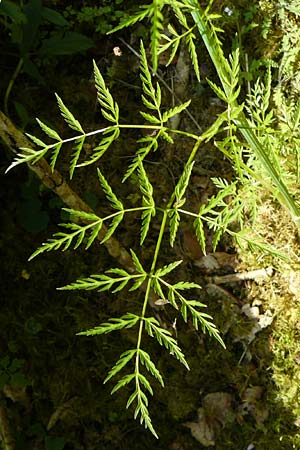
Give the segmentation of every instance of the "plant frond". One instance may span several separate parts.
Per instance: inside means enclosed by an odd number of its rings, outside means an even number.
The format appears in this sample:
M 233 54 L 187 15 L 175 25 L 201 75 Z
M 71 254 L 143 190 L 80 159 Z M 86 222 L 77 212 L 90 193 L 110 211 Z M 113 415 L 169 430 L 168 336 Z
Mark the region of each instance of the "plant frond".
M 106 291 L 112 289 L 112 292 L 116 292 L 119 290 L 119 286 L 115 288 L 115 285 L 122 285 L 122 289 L 126 286 L 129 281 L 134 281 L 141 278 L 141 275 L 134 274 L 130 274 L 123 269 L 111 269 L 107 271 L 106 270 L 106 274 L 96 274 L 86 278 L 79 279 L 72 283 L 57 289 L 62 290 L 73 290 L 77 289 L 82 290 L 91 290 L 98 289 L 98 291 Z M 118 276 L 114 276 L 106 275 L 111 273 Z M 144 278 L 144 274 L 142 277 Z
M 103 78 L 98 67 L 97 66 L 95 61 L 93 61 L 94 69 L 95 84 L 97 91 L 97 97 L 99 102 L 101 106 L 101 111 L 103 115 L 108 121 L 118 124 L 119 116 L 119 109 L 118 105 L 114 100 L 109 90 L 106 86 Z
M 141 21 L 147 17 L 149 17 L 151 13 L 151 9 L 152 5 L 148 5 L 143 5 L 140 7 L 142 11 L 131 16 L 122 21 L 120 21 L 122 22 L 107 33 L 108 34 L 110 34 L 120 30 L 126 27 L 128 27 L 135 24 L 136 23 Z
M 169 211 L 169 220 L 170 240 L 170 244 L 173 248 L 176 237 L 179 226 L 180 220 L 180 215 L 177 210 L 177 209 L 174 208 Z
M 191 60 L 198 82 L 200 82 L 200 72 L 198 59 L 195 42 L 196 37 L 192 30 L 185 36 L 185 41 L 187 45 L 189 52 Z
M 84 130 L 79 122 L 73 115 L 70 111 L 64 104 L 62 100 L 58 95 L 59 94 L 55 94 L 57 101 L 61 114 L 68 126 L 74 130 L 83 134 L 85 134 Z
M 119 211 L 123 211 L 124 207 L 122 203 L 113 192 L 111 187 L 101 172 L 99 168 L 98 167 L 97 172 L 99 181 L 103 190 L 106 195 L 106 197 L 110 203 L 113 208 Z
M 125 174 L 122 181 L 123 183 L 139 166 L 141 160 L 142 162 L 144 158 L 149 154 L 151 150 L 156 151 L 158 147 L 158 139 L 160 135 L 160 133 L 159 132 L 157 136 L 149 136 L 142 138 L 137 142 L 139 143 L 143 143 L 145 142 L 149 144 L 137 150 L 136 154 L 133 159 L 133 160 Z
M 164 382 L 162 377 L 159 371 L 155 365 L 152 361 L 149 354 L 141 349 L 139 351 L 139 355 L 141 363 L 144 364 L 148 371 L 158 380 L 162 387 L 164 387 Z
M 142 206 L 148 208 L 142 212 L 142 222 L 140 244 L 142 245 L 147 235 L 151 221 L 151 219 L 156 213 L 155 207 L 155 203 L 153 197 L 153 188 L 149 180 L 141 160 L 139 160 L 138 171 L 138 177 L 140 189 L 143 196 L 142 201 Z
M 187 108 L 190 104 L 191 100 L 188 101 L 182 104 L 176 106 L 164 112 L 162 118 L 163 122 L 165 122 L 167 121 L 174 116 L 180 113 Z
M 108 381 L 124 368 L 132 358 L 133 358 L 137 351 L 137 349 L 130 349 L 121 354 L 119 359 L 117 362 L 109 372 L 107 376 L 104 381 L 104 385 Z
M 123 219 L 124 215 L 124 212 L 120 212 L 119 214 L 115 216 L 109 226 L 104 238 L 102 239 L 101 244 L 105 243 L 114 233 L 116 229 L 119 225 Z
M 77 166 L 77 162 L 80 156 L 85 140 L 85 135 L 83 136 L 78 138 L 75 142 L 76 145 L 75 145 L 71 159 L 70 166 L 70 179 L 72 179 L 74 172 L 74 171 Z
M 49 146 L 46 146 L 40 150 L 35 150 L 28 148 L 21 148 L 19 149 L 23 152 L 17 153 L 17 154 L 13 161 L 6 170 L 5 173 L 7 173 L 12 169 L 20 164 L 26 163 L 30 164 L 34 164 L 38 161 L 43 157 L 45 156 L 49 149 Z
M 161 102 L 161 91 L 158 82 L 155 89 L 152 82 L 152 76 L 149 69 L 147 58 L 144 46 L 141 40 L 140 49 L 141 60 L 140 67 L 141 71 L 140 76 L 142 82 L 142 86 L 144 94 L 150 98 L 148 100 L 143 94 L 142 99 L 143 102 L 149 109 L 156 110 L 160 121 L 161 119 L 161 114 L 160 110 Z
M 101 325 L 85 331 L 77 333 L 77 335 L 82 335 L 91 336 L 96 335 L 105 334 L 125 328 L 131 328 L 141 319 L 134 314 L 128 313 L 119 318 L 113 318 L 109 319 L 109 322 L 102 323 Z
M 36 120 L 41 128 L 44 132 L 47 135 L 52 139 L 59 141 L 61 141 L 62 140 L 58 133 L 54 130 L 48 126 L 40 120 L 37 117 Z
M 164 1 L 160 0 L 154 0 L 152 4 L 151 21 L 150 33 L 151 37 L 150 49 L 151 49 L 152 64 L 154 73 L 156 73 L 158 66 L 158 52 L 159 44 L 161 37 L 161 33 L 163 29 L 163 22 L 164 18 L 161 10 L 164 5 Z
M 144 319 L 145 324 L 145 328 L 150 337 L 155 337 L 159 344 L 163 346 L 168 349 L 173 356 L 177 359 L 189 370 L 189 367 L 187 362 L 182 351 L 178 345 L 176 339 L 172 337 L 171 333 L 167 330 L 160 327 L 159 322 L 155 318 L 151 317 L 145 318 Z
M 182 263 L 182 260 L 179 260 L 164 266 L 156 271 L 154 276 L 158 278 L 162 277 L 174 270 L 177 267 Z
M 47 251 L 57 250 L 62 248 L 62 251 L 66 251 L 73 243 L 73 248 L 76 249 L 82 242 L 84 238 L 87 231 L 89 230 L 93 231 L 93 228 L 96 227 L 99 229 L 99 224 L 102 225 L 102 219 L 98 218 L 95 222 L 87 225 L 82 225 L 71 223 L 60 224 L 60 226 L 72 231 L 70 233 L 64 232 L 59 232 L 54 234 L 52 239 L 51 238 L 40 247 L 29 257 L 29 261 L 41 253 Z
M 119 137 L 120 133 L 120 132 L 119 128 L 115 128 L 113 125 L 113 127 L 109 127 L 106 131 L 103 132 L 103 135 L 107 135 L 107 136 L 103 137 L 98 146 L 93 149 L 93 153 L 92 157 L 88 160 L 84 162 L 77 165 L 76 167 L 83 167 L 94 163 L 102 157 L 103 155 L 108 149 L 113 142 Z M 112 133 L 110 134 L 108 135 L 108 133 Z

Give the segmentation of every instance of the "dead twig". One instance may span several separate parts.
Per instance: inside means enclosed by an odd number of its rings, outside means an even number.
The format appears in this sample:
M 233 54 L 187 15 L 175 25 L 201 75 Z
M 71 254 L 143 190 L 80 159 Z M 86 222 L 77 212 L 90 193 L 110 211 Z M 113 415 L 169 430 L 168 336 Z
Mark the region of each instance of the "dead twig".
M 271 277 L 273 273 L 273 267 L 269 267 L 265 269 L 259 269 L 247 272 L 236 273 L 230 274 L 229 275 L 209 277 L 209 283 L 217 284 L 218 285 L 220 284 L 236 282 L 248 280 L 254 280 L 259 281 L 270 278 Z

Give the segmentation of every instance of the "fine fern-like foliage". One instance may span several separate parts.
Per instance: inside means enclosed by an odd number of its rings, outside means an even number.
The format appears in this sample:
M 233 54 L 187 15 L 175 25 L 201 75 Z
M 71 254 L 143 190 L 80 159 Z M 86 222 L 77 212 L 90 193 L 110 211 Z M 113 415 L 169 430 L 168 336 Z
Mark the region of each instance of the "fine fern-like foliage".
M 265 188 L 273 192 L 288 209 L 297 224 L 300 215 L 290 180 L 299 180 L 300 166 L 299 151 L 294 149 L 299 143 L 300 102 L 289 104 L 278 94 L 276 101 L 283 105 L 279 131 L 274 128 L 274 117 L 270 105 L 272 83 L 270 69 L 264 82 L 257 80 L 247 102 L 239 104 L 240 87 L 239 76 L 239 49 L 235 50 L 227 59 L 224 55 L 219 37 L 220 30 L 214 23 L 220 17 L 211 12 L 212 1 L 203 12 L 196 0 L 154 0 L 148 5 L 142 5 L 139 11 L 122 22 L 113 32 L 145 19 L 151 22 L 151 54 L 153 69 L 157 69 L 158 54 L 171 48 L 170 63 L 183 40 L 188 47 L 196 77 L 201 78 L 195 42 L 197 29 L 205 44 L 220 77 L 220 84 L 208 81 L 211 88 L 224 104 L 224 108 L 212 125 L 199 136 L 192 133 L 169 128 L 169 119 L 189 107 L 190 100 L 171 108 L 163 107 L 160 83 L 154 83 L 143 42 L 140 47 L 140 76 L 142 88 L 141 100 L 143 124 L 123 124 L 119 116 L 119 107 L 94 61 L 95 86 L 103 120 L 107 121 L 107 126 L 87 133 L 79 121 L 56 94 L 57 101 L 61 116 L 72 132 L 72 137 L 63 138 L 50 126 L 36 119 L 47 140 L 28 134 L 36 148 L 22 148 L 8 170 L 22 163 L 34 164 L 48 154 L 52 169 L 56 166 L 61 148 L 68 143 L 73 143 L 69 172 L 72 179 L 77 168 L 97 163 L 97 178 L 112 211 L 105 216 L 65 208 L 71 221 L 61 224 L 62 231 L 57 232 L 31 255 L 31 259 L 46 251 L 75 249 L 83 245 L 87 251 L 98 239 L 103 244 L 113 236 L 127 214 L 140 214 L 140 245 L 146 245 L 154 219 L 158 235 L 148 271 L 138 256 L 138 251 L 130 250 L 134 268 L 116 267 L 76 280 L 59 290 L 81 290 L 118 293 L 124 289 L 144 292 L 139 314 L 126 311 L 120 317 L 112 318 L 88 330 L 80 331 L 77 335 L 94 336 L 129 329 L 136 333 L 136 345 L 121 354 L 103 382 L 116 379 L 112 394 L 127 386 L 131 390 L 126 407 L 134 410 L 133 415 L 157 437 L 149 412 L 149 397 L 154 394 L 150 381 L 155 380 L 163 387 L 165 379 L 144 346 L 144 335 L 151 337 L 188 370 L 189 366 L 184 354 L 172 332 L 154 317 L 150 299 L 155 294 L 157 303 L 171 309 L 186 323 L 191 322 L 195 329 L 207 333 L 225 347 L 223 340 L 210 315 L 204 312 L 205 305 L 198 300 L 198 292 L 201 286 L 193 281 L 176 280 L 176 270 L 183 261 L 174 261 L 167 265 L 160 264 L 160 249 L 167 233 L 171 250 L 176 243 L 182 217 L 192 218 L 195 234 L 204 253 L 206 249 L 205 226 L 213 232 L 213 247 L 215 251 L 223 234 L 228 232 L 240 245 L 255 246 L 263 251 L 279 255 L 278 251 L 267 244 L 258 236 L 254 237 L 245 226 L 245 218 L 255 220 L 256 206 L 259 201 L 259 189 Z M 213 179 L 217 192 L 194 212 L 184 208 L 197 153 L 201 145 L 212 139 L 219 150 L 231 161 L 237 179 L 231 182 L 218 177 Z M 131 128 L 150 130 L 151 134 L 137 140 L 138 147 L 123 175 L 123 183 L 133 176 L 140 192 L 140 204 L 132 206 L 127 199 L 118 198 L 99 164 L 104 152 L 113 151 L 113 144 L 124 130 Z M 154 186 L 147 171 L 146 157 L 157 150 L 163 140 L 172 145 L 179 134 L 193 141 L 193 146 L 172 192 L 162 205 L 157 204 Z M 87 139 L 99 135 L 100 140 L 86 161 L 82 155 L 82 149 Z M 166 6 L 173 14 L 165 32 L 163 11 Z M 282 147 L 288 148 L 287 155 L 293 154 L 292 162 L 282 163 Z M 287 138 L 287 130 L 292 130 L 292 139 Z M 291 174 L 294 160 L 298 169 Z M 190 26 L 189 14 L 194 21 L 194 25 Z M 271 154 L 275 147 L 276 155 Z

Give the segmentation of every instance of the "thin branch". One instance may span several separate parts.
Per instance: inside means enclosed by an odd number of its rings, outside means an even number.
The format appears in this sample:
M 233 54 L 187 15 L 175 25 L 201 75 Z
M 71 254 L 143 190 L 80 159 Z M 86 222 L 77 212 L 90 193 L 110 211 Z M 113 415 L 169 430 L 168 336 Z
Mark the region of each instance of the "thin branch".
M 60 197 L 63 202 L 71 209 L 92 213 L 93 211 L 82 199 L 77 193 L 73 191 L 61 174 L 56 170 L 52 170 L 50 166 L 44 158 L 32 165 L 28 163 L 28 166 L 40 179 L 42 183 Z M 32 147 L 32 144 L 22 132 L 18 130 L 8 117 L 4 113 L 0 111 L 0 136 L 9 149 L 14 153 L 18 152 L 20 147 Z M 131 256 L 115 237 L 110 237 L 104 244 L 110 255 L 114 258 L 124 267 L 130 272 L 134 272 L 135 268 Z M 100 241 L 104 238 L 108 228 L 103 225 L 97 237 Z

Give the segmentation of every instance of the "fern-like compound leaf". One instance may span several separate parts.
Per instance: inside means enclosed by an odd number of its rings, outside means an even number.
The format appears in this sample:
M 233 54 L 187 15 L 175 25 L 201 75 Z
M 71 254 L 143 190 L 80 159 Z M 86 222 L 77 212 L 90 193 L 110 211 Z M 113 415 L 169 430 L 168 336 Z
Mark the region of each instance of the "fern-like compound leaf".
M 53 170 L 55 166 L 58 156 L 62 146 L 62 142 L 59 142 L 53 146 L 52 154 L 50 160 L 50 165 L 52 169 Z
M 115 318 L 109 319 L 109 322 L 102 323 L 101 325 L 85 331 L 77 333 L 77 335 L 83 335 L 90 336 L 110 333 L 111 332 L 120 330 L 126 328 L 126 329 L 131 328 L 140 320 L 139 316 L 134 314 L 128 313 L 119 318 Z
M 65 211 L 70 214 L 71 217 L 77 218 L 85 220 L 96 221 L 100 220 L 100 219 L 97 215 L 93 213 L 89 213 L 84 211 L 79 210 L 75 210 L 68 208 L 62 208 L 63 211 Z
M 93 153 L 91 159 L 90 159 L 79 164 L 75 167 L 83 167 L 94 163 L 102 157 L 103 155 L 108 149 L 113 142 L 119 137 L 120 133 L 119 128 L 112 127 L 108 127 L 103 133 L 103 135 L 106 135 L 100 142 L 98 146 L 93 149 Z
M 171 209 L 169 213 L 169 218 L 170 238 L 170 244 L 173 248 L 176 237 L 179 226 L 180 220 L 180 215 L 177 210 L 178 209 Z
M 140 143 L 149 143 L 146 146 L 139 149 L 138 150 L 123 178 L 122 182 L 126 181 L 126 180 L 139 166 L 141 160 L 142 162 L 144 158 L 149 154 L 151 150 L 156 151 L 158 147 L 158 139 L 160 135 L 160 131 L 157 136 L 149 136 L 142 138 L 137 142 Z
M 181 281 L 176 283 L 171 287 L 175 290 L 179 290 L 196 289 L 201 289 L 201 286 L 198 284 L 194 282 L 191 282 Z
M 189 367 L 187 362 L 182 351 L 178 345 L 176 339 L 172 337 L 171 333 L 167 330 L 161 328 L 159 323 L 156 319 L 152 317 L 147 317 L 149 318 L 144 318 L 145 324 L 145 328 L 150 337 L 155 337 L 160 345 L 162 345 L 168 349 L 172 355 L 174 355 L 189 371 Z
M 141 7 L 140 7 L 142 11 L 131 16 L 130 16 L 124 20 L 122 20 L 120 24 L 108 32 L 107 34 L 110 34 L 129 26 L 133 25 L 138 22 L 142 21 L 145 18 L 150 15 L 151 11 L 151 6 L 153 5 L 149 4 L 151 5 L 141 5 Z
M 161 35 L 163 28 L 163 22 L 164 18 L 161 10 L 164 5 L 164 0 L 154 0 L 152 4 L 150 33 L 151 35 L 151 42 L 150 46 L 151 50 L 152 64 L 154 73 L 156 73 L 158 66 L 158 53 L 159 43 L 161 39 Z
M 150 105 L 151 103 L 150 109 L 154 109 L 158 112 L 158 117 L 161 118 L 160 108 L 161 100 L 161 92 L 158 82 L 156 91 L 152 83 L 152 76 L 150 72 L 147 60 L 145 49 L 141 40 L 140 50 L 141 58 L 141 62 L 140 66 L 141 70 L 140 77 L 142 81 L 142 85 L 143 91 L 145 95 L 149 96 L 150 100 Z M 143 99 L 144 104 L 147 105 L 147 100 L 145 96 Z
M 56 94 L 55 94 L 57 99 L 58 105 L 61 112 L 61 114 L 68 126 L 74 130 L 83 134 L 85 134 L 85 133 L 79 122 L 73 115 L 70 111 L 64 104 L 61 98 Z
M 180 113 L 187 108 L 190 104 L 191 100 L 188 101 L 164 112 L 162 118 L 163 122 L 165 122 L 174 116 Z
M 104 381 L 104 385 L 108 381 L 124 368 L 132 358 L 133 358 L 137 351 L 137 349 L 130 349 L 121 354 L 119 359 L 117 362 L 109 372 L 107 376 Z
M 85 141 L 85 135 L 83 136 L 78 138 L 75 142 L 76 145 L 75 145 L 71 159 L 70 166 L 70 179 L 72 179 L 74 172 L 75 169 L 83 147 L 83 145 Z
M 61 141 L 62 140 L 58 133 L 54 130 L 48 126 L 40 120 L 37 117 L 36 120 L 41 128 L 44 132 L 46 134 L 52 139 L 59 141 Z
M 146 113 L 142 111 L 140 111 L 140 113 L 144 119 L 148 121 L 148 122 L 156 125 L 161 123 L 160 119 L 159 119 L 153 115 L 152 115 L 148 113 Z
M 99 234 L 103 223 L 101 219 L 93 228 L 92 232 L 89 237 L 87 241 L 85 249 L 88 250 L 93 243 Z
M 119 109 L 118 105 L 114 100 L 109 90 L 106 86 L 103 78 L 98 67 L 97 66 L 95 61 L 93 61 L 94 69 L 95 84 L 98 94 L 98 100 L 101 106 L 101 111 L 103 115 L 108 121 L 113 122 L 117 124 L 119 119 Z
M 206 254 L 206 239 L 204 230 L 204 226 L 202 221 L 200 217 L 198 217 L 193 223 L 194 228 L 197 239 L 204 254 L 205 256 Z
M 221 337 L 219 331 L 216 326 L 212 321 L 212 317 L 208 314 L 202 312 L 197 308 L 203 308 L 207 306 L 196 300 L 185 300 L 184 304 L 191 314 L 194 328 L 197 330 L 199 329 L 199 325 L 201 326 L 203 333 L 208 332 L 208 334 L 214 337 L 222 346 L 222 347 L 226 348 L 224 342 Z M 184 317 L 185 321 L 188 319 L 185 313 Z
M 159 371 L 156 367 L 154 363 L 152 361 L 149 354 L 146 352 L 140 349 L 139 352 L 140 360 L 142 364 L 144 364 L 148 371 L 158 380 L 162 387 L 164 387 L 164 382 L 162 377 Z
M 157 277 L 153 277 L 151 281 L 151 285 L 154 291 L 161 299 L 166 300 L 165 294 L 164 293 L 161 287 L 161 285 L 159 279 Z
M 23 152 L 22 153 L 18 153 L 13 161 L 6 170 L 5 173 L 9 171 L 13 168 L 20 164 L 26 163 L 30 164 L 34 164 L 39 160 L 48 152 L 49 148 L 50 147 L 46 146 L 40 150 L 36 151 L 32 149 L 23 147 L 19 149 Z
M 94 228 L 96 226 L 103 220 L 99 219 L 91 224 L 86 225 L 82 225 L 71 223 L 60 224 L 60 226 L 72 231 L 69 233 L 65 232 L 61 232 L 55 233 L 51 239 L 44 243 L 30 256 L 29 261 L 41 253 L 46 251 L 57 250 L 62 248 L 62 252 L 66 250 L 70 247 L 72 243 L 75 244 L 73 248 L 77 248 L 82 242 L 84 238 L 87 231 Z
M 154 276 L 158 278 L 162 277 L 166 275 L 172 271 L 182 263 L 182 260 L 179 260 L 164 266 L 156 271 Z
M 146 275 L 146 271 L 144 269 L 135 252 L 131 249 L 130 250 L 131 256 L 136 269 L 140 274 Z
M 113 394 L 119 390 L 121 388 L 128 384 L 134 379 L 135 379 L 135 373 L 131 373 L 133 374 L 128 374 L 121 378 L 118 382 L 114 387 L 111 392 L 111 394 Z
M 122 289 L 126 286 L 129 281 L 135 281 L 141 279 L 139 278 L 144 278 L 144 275 L 136 274 L 130 274 L 123 269 L 111 269 L 107 271 L 106 270 L 106 274 L 96 274 L 86 278 L 79 279 L 72 283 L 57 289 L 62 290 L 73 290 L 77 289 L 82 290 L 91 290 L 98 289 L 98 291 L 106 291 L 111 289 L 114 293 L 119 290 L 116 286 L 122 283 Z M 118 276 L 114 276 L 106 275 L 111 273 L 113 275 L 120 275 Z
M 188 47 L 191 59 L 192 64 L 197 78 L 198 82 L 200 82 L 200 72 L 198 58 L 196 50 L 195 39 L 196 38 L 193 32 L 192 31 L 186 35 L 185 38 L 186 43 Z
M 153 188 L 149 180 L 141 160 L 139 160 L 138 171 L 138 176 L 140 189 L 143 196 L 142 203 L 143 207 L 147 208 L 142 214 L 142 222 L 140 244 L 142 245 L 147 235 L 151 221 L 152 216 L 155 216 L 155 203 L 153 197 Z
M 114 233 L 116 229 L 119 225 L 123 219 L 124 214 L 125 213 L 121 212 L 119 214 L 115 216 L 109 226 L 104 238 L 102 239 L 101 244 L 105 243 Z
M 176 201 L 174 207 L 179 207 L 178 205 L 180 204 L 182 200 L 189 183 L 189 181 L 194 163 L 194 160 L 193 162 L 186 164 L 184 168 L 183 172 L 175 188 L 175 193 Z
M 35 136 L 28 133 L 26 133 L 26 136 L 30 138 L 29 139 L 33 142 L 38 146 L 41 147 L 47 147 L 47 144 L 45 143 L 40 139 Z M 33 149 L 32 151 L 34 151 Z
M 119 211 L 123 211 L 124 209 L 122 202 L 119 200 L 112 190 L 111 186 L 109 184 L 102 173 L 101 172 L 99 168 L 97 170 L 98 178 L 102 188 L 106 195 L 106 197 L 110 203 L 113 208 Z

